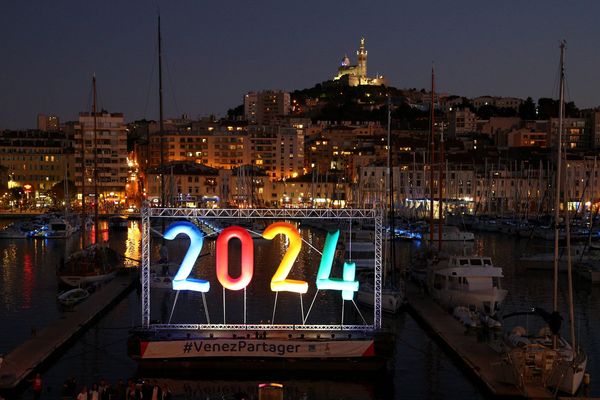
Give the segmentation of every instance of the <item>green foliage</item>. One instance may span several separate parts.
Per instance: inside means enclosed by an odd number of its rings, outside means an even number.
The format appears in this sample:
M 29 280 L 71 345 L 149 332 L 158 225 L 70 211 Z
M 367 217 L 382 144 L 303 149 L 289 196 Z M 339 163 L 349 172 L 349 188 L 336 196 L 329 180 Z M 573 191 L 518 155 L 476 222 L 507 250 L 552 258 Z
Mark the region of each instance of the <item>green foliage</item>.
M 227 114 L 228 118 L 233 119 L 234 117 L 243 116 L 244 116 L 244 104 L 241 104 L 234 108 L 230 109 L 228 109 Z
M 65 185 L 64 180 L 54 184 L 52 188 L 46 193 L 56 202 L 61 202 L 65 200 L 65 189 L 64 191 Z M 73 200 L 76 196 L 77 190 L 76 186 L 74 182 L 70 180 L 67 181 L 68 188 L 68 192 L 69 200 Z
M 315 111 L 309 116 L 314 120 L 341 121 L 345 120 L 356 121 L 377 121 L 383 124 L 387 124 L 387 111 L 388 95 L 392 100 L 392 118 L 399 128 L 406 129 L 427 129 L 428 123 L 428 112 L 410 107 L 405 100 L 405 93 L 401 90 L 392 87 L 376 86 L 359 86 L 351 87 L 335 81 L 330 81 L 322 84 L 318 84 L 311 88 L 294 91 L 290 96 L 299 104 L 305 104 L 309 100 L 317 99 L 321 107 L 315 107 Z
M 518 113 L 519 117 L 523 119 L 524 120 L 534 120 L 537 118 L 536 111 L 536 105 L 532 99 L 533 98 L 529 97 L 520 105 Z
M 540 98 L 538 101 L 538 110 L 537 119 L 543 119 L 558 118 L 559 114 L 559 101 L 554 99 L 546 98 Z M 574 118 L 578 117 L 580 113 L 578 108 L 575 106 L 574 102 L 565 103 L 565 117 L 570 117 Z
M 22 187 L 13 187 L 8 190 L 8 191 L 10 198 L 13 200 L 19 201 L 20 200 L 24 197 L 24 191 Z

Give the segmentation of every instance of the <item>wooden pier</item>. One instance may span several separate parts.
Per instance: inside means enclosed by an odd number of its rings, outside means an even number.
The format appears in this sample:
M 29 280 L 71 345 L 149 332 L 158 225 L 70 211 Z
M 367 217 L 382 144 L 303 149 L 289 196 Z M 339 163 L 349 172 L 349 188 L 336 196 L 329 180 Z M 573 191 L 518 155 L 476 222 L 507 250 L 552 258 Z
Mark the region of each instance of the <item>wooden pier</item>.
M 15 389 L 35 372 L 43 364 L 54 356 L 81 333 L 87 327 L 95 321 L 134 288 L 138 278 L 137 270 L 132 269 L 130 273 L 118 276 L 114 279 L 100 287 L 87 299 L 74 307 L 72 311 L 64 313 L 64 317 L 37 332 L 29 338 L 25 342 L 5 356 L 0 366 L 0 391 L 10 391 Z
M 548 390 L 537 387 L 528 387 L 522 388 L 510 383 L 502 371 L 505 364 L 500 353 L 487 343 L 479 341 L 476 336 L 466 334 L 466 328 L 438 305 L 426 294 L 421 292 L 412 284 L 408 284 L 406 290 L 406 296 L 409 309 L 412 315 L 421 323 L 430 329 L 457 360 L 458 359 L 471 375 L 475 379 L 494 396 L 501 397 L 547 399 L 556 397 Z

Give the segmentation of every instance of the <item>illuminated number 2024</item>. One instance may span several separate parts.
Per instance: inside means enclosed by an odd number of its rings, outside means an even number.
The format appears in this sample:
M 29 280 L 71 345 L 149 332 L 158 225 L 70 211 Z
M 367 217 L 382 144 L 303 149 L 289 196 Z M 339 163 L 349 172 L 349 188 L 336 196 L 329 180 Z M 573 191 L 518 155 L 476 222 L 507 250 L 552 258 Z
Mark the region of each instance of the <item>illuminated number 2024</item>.
M 216 248 L 216 271 L 218 279 L 224 288 L 232 290 L 240 290 L 246 288 L 252 280 L 254 269 L 254 245 L 251 237 L 247 230 L 238 226 L 232 226 L 223 230 L 217 239 Z M 289 242 L 286 252 L 271 280 L 271 290 L 275 292 L 285 291 L 305 294 L 308 290 L 308 282 L 300 280 L 287 279 L 295 261 L 301 250 L 302 240 L 299 233 L 293 225 L 285 222 L 277 222 L 268 226 L 263 233 L 264 238 L 271 240 L 279 234 L 285 235 Z M 202 249 L 204 238 L 202 232 L 192 223 L 185 221 L 171 224 L 164 234 L 164 239 L 173 240 L 178 234 L 186 234 L 190 239 L 190 246 L 173 280 L 173 290 L 188 290 L 208 293 L 211 283 L 205 280 L 188 278 Z M 353 300 L 354 292 L 358 291 L 359 284 L 355 279 L 355 264 L 345 262 L 341 278 L 330 278 L 337 243 L 339 238 L 339 230 L 333 233 L 328 233 L 325 242 L 316 281 L 317 289 L 322 290 L 341 290 L 343 300 Z M 229 273 L 228 256 L 229 241 L 233 238 L 241 240 L 241 272 L 239 278 L 232 278 Z

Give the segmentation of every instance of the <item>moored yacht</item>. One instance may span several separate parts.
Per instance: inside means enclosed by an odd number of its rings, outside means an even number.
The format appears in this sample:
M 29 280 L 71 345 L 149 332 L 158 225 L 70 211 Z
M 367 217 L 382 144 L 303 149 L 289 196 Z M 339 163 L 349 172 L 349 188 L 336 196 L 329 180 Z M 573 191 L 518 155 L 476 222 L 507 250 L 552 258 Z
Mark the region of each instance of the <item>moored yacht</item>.
M 513 315 L 536 313 L 549 325 L 534 336 L 529 336 L 525 329 L 516 327 L 508 341 L 510 348 L 506 357 L 507 363 L 512 369 L 516 384 L 551 389 L 555 392 L 560 391 L 573 395 L 578 391 L 583 379 L 587 365 L 587 355 L 579 345 L 575 327 L 575 313 L 574 309 L 570 230 L 570 216 L 565 195 L 569 188 L 562 186 L 562 163 L 566 161 L 566 154 L 562 148 L 564 100 L 564 55 L 565 43 L 561 41 L 559 120 L 556 144 L 555 198 L 554 215 L 554 253 L 552 266 L 553 272 L 553 312 L 549 312 L 536 308 L 528 312 L 514 313 Z M 569 312 L 569 327 L 570 341 L 561 336 L 561 325 L 563 318 L 559 312 L 559 282 L 560 252 L 559 244 L 562 234 L 558 223 L 561 219 L 561 209 L 564 211 L 567 273 L 567 290 L 566 301 Z
M 373 270 L 375 265 L 375 246 L 374 242 L 362 242 L 347 242 L 345 245 L 345 259 L 350 262 L 354 262 L 357 270 L 364 269 Z
M 79 228 L 76 221 L 72 221 L 65 217 L 58 216 L 49 220 L 49 222 L 40 228 L 36 230 L 31 232 L 31 237 L 44 239 L 53 238 L 61 239 L 70 237 L 79 230 Z
M 556 346 L 553 345 L 553 334 L 558 334 L 559 325 L 557 325 L 557 332 L 552 332 L 550 327 L 544 327 L 536 335 L 531 335 L 521 326 L 515 327 L 507 338 L 506 343 L 508 347 L 507 358 L 507 365 L 510 369 L 508 373 L 515 371 L 519 377 L 516 383 L 526 387 L 530 385 L 534 386 L 539 385 L 556 389 L 561 392 L 573 395 L 577 392 L 583 380 L 587 364 L 587 356 L 582 352 L 573 348 L 565 338 L 557 335 Z
M 459 228 L 454 226 L 443 226 L 441 241 L 474 241 L 474 235 L 472 232 L 464 231 L 459 230 Z M 422 232 L 422 239 L 428 241 L 430 237 L 429 231 Z M 438 234 L 437 227 L 434 227 L 433 234 L 434 241 L 438 241 Z
M 61 281 L 68 286 L 77 287 L 82 287 L 87 285 L 101 283 L 110 280 L 116 276 L 118 269 L 122 267 L 122 259 L 117 252 L 108 247 L 99 245 L 92 245 L 71 255 L 59 269 L 58 274 Z
M 404 299 L 403 290 L 398 288 L 393 288 L 383 287 L 381 290 L 381 306 L 383 311 L 387 313 L 394 313 L 398 312 L 404 303 Z M 362 281 L 356 294 L 357 302 L 365 306 L 373 307 L 375 303 L 374 287 L 373 286 L 372 281 Z
M 474 256 L 452 256 L 448 258 L 434 259 L 428 268 L 427 287 L 433 298 L 446 308 L 451 309 L 458 306 L 466 306 L 491 315 L 495 315 L 501 306 L 507 294 L 507 290 L 501 288 L 501 280 L 503 276 L 502 268 L 494 266 L 490 257 Z

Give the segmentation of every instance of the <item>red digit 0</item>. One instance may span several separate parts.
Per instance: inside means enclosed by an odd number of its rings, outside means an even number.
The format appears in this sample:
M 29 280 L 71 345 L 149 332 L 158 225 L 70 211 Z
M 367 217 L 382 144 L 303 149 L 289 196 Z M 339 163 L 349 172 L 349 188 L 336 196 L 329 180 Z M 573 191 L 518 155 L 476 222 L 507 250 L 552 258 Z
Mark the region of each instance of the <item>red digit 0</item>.
M 253 277 L 254 261 L 254 247 L 251 235 L 245 229 L 238 226 L 232 226 L 224 229 L 219 235 L 216 244 L 216 271 L 219 282 L 227 289 L 232 290 L 239 290 L 243 289 L 249 284 Z M 232 278 L 229 273 L 228 258 L 228 245 L 231 238 L 236 238 L 240 240 L 242 245 L 241 250 L 241 275 L 237 278 Z

